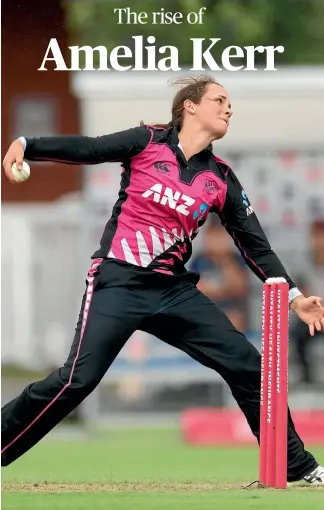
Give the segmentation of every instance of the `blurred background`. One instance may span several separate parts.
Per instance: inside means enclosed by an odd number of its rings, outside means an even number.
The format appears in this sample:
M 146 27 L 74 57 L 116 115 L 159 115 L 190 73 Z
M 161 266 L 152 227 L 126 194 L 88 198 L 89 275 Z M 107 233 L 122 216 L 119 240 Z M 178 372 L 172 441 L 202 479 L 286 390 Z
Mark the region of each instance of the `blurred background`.
M 168 83 L 177 77 L 188 75 L 192 53 L 189 37 L 221 37 L 220 50 L 230 45 L 283 45 L 286 52 L 276 57 L 278 72 L 219 72 L 214 74 L 229 91 L 234 110 L 229 135 L 214 146 L 215 153 L 229 162 L 240 179 L 273 247 L 292 277 L 304 292 L 324 296 L 324 1 L 206 0 L 132 1 L 132 9 L 137 12 L 159 10 L 189 12 L 208 7 L 203 26 L 118 25 L 113 9 L 125 5 L 107 0 L 19 0 L 2 2 L 2 151 L 3 157 L 12 140 L 21 135 L 28 137 L 67 134 L 102 135 L 137 125 L 143 119 L 145 123 L 169 122 L 172 97 L 177 90 Z M 79 167 L 46 163 L 32 163 L 30 180 L 22 186 L 14 186 L 2 179 L 2 398 L 4 403 L 15 396 L 27 383 L 40 378 L 65 361 L 73 336 L 91 254 L 97 249 L 102 231 L 117 197 L 121 169 L 119 164 L 106 164 L 93 167 Z M 236 409 L 232 396 L 218 375 L 156 339 L 138 331 L 130 339 L 98 388 L 70 418 L 83 423 L 178 423 L 180 414 L 191 408 Z M 233 243 L 214 217 L 196 238 L 190 266 L 201 273 L 200 288 L 214 300 L 259 349 L 260 343 L 261 309 L 261 283 L 245 266 Z M 43 60 L 50 38 L 56 38 L 65 57 L 69 58 L 69 45 L 103 45 L 110 49 L 120 44 L 132 47 L 132 35 L 156 36 L 158 46 L 174 43 L 180 50 L 182 71 L 178 73 L 112 72 L 55 72 L 53 63 L 48 64 L 48 71 L 37 71 Z M 310 339 L 305 326 L 290 316 L 290 404 L 295 411 L 324 410 L 324 336 L 319 334 Z M 234 442 L 250 441 L 250 433 L 237 426 L 226 439 Z M 264 68 L 264 55 L 259 54 L 257 64 Z M 215 427 L 229 428 L 219 422 Z M 321 438 L 324 442 L 323 422 Z

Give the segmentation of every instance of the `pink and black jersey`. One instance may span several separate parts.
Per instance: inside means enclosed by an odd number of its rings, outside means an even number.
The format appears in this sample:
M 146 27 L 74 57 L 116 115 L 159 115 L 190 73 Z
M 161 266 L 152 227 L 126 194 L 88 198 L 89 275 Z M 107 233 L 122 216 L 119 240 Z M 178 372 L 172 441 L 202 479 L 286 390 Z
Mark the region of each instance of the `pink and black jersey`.
M 218 214 L 222 223 L 232 237 L 246 262 L 256 275 L 263 281 L 271 277 L 285 277 L 291 288 L 295 287 L 278 258 L 272 250 L 243 188 L 229 165 L 214 155 L 210 145 L 187 161 L 179 145 L 178 133 L 174 128 L 164 129 L 147 126 L 141 126 L 112 134 L 98 137 L 70 136 L 35 138 L 27 138 L 25 157 L 30 160 L 47 160 L 78 164 L 94 164 L 119 161 L 122 165 L 121 183 L 118 198 L 103 233 L 99 249 L 93 254 L 93 258 L 113 259 L 127 265 L 169 275 L 180 275 L 186 273 L 185 264 L 189 261 L 192 251 L 192 242 L 210 213 Z

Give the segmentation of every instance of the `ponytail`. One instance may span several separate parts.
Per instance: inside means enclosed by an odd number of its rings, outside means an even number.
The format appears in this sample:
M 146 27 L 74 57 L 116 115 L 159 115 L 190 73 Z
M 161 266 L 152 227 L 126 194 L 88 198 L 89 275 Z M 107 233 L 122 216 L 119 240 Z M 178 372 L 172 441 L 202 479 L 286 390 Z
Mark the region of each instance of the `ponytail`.
M 160 123 L 156 124 L 150 124 L 153 128 L 170 129 L 172 127 L 174 127 L 174 125 L 172 121 L 171 120 L 168 124 L 164 124 Z M 140 126 L 144 126 L 145 124 L 143 120 L 140 121 Z

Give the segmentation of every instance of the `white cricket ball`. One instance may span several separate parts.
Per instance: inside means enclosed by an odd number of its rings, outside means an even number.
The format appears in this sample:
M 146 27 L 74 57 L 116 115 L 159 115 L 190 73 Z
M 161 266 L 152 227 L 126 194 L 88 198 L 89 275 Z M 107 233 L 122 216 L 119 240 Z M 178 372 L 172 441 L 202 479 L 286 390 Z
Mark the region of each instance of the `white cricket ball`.
M 18 169 L 15 162 L 12 166 L 12 173 L 17 183 L 18 182 L 23 182 L 27 180 L 30 176 L 30 168 L 29 164 L 25 161 L 23 161 L 23 163 L 22 170 L 18 170 Z

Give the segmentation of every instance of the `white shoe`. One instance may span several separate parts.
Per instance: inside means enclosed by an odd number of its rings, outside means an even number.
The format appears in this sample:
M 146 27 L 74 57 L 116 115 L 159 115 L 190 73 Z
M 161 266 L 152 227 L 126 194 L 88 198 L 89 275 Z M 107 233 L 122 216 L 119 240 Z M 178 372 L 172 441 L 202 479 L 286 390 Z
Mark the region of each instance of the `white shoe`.
M 311 472 L 307 475 L 303 477 L 303 481 L 305 481 L 311 484 L 316 485 L 323 485 L 324 487 L 324 467 L 319 466 L 316 468 Z

